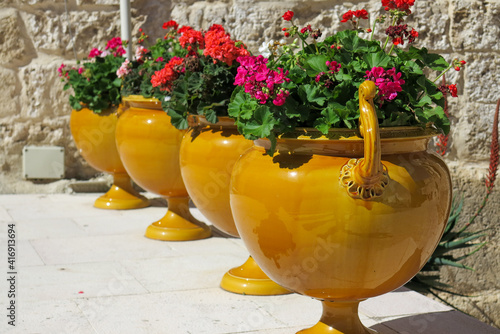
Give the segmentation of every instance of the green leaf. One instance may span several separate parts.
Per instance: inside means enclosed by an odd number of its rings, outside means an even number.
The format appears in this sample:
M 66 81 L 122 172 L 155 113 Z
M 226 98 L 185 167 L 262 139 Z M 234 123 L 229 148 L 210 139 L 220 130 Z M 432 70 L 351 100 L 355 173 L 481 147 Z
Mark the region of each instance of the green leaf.
M 317 73 L 322 72 L 326 72 L 328 71 L 328 67 L 326 65 L 326 61 L 328 61 L 328 57 L 325 55 L 317 55 L 307 60 L 307 64 Z
M 307 74 L 305 70 L 297 66 L 293 66 L 289 71 L 288 78 L 296 84 L 300 84 L 301 83 L 307 78 Z
M 181 113 L 170 107 L 166 109 L 167 113 L 171 118 L 171 123 L 178 129 L 187 129 L 189 125 L 187 120 L 187 116 L 183 113 Z
M 208 109 L 210 110 L 206 110 L 204 114 L 208 122 L 216 124 L 218 120 L 216 112 L 212 109 Z
M 255 110 L 254 114 L 254 118 L 247 124 L 245 128 L 245 132 L 259 138 L 264 138 L 268 137 L 271 133 L 271 131 L 274 126 L 276 122 L 268 106 L 260 105 Z
M 120 86 L 121 88 L 122 80 L 123 79 L 118 78 L 116 78 L 112 83 L 112 85 L 119 88 Z
M 376 53 L 368 53 L 363 56 L 363 60 L 369 65 L 370 69 L 374 67 L 383 67 L 383 68 L 387 67 L 391 59 L 384 51 L 380 51 Z
M 306 84 L 299 87 L 299 95 L 302 99 L 302 100 L 312 104 L 316 104 L 320 106 L 323 106 L 325 102 L 326 98 L 323 96 L 321 96 L 320 88 L 316 85 L 314 85 Z

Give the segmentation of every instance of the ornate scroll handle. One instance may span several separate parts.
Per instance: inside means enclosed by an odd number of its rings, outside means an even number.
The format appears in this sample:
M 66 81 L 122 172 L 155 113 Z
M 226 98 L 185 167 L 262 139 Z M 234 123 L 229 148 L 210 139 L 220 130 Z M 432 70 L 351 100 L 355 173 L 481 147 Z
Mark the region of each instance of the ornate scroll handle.
M 364 158 L 358 159 L 350 159 L 342 168 L 340 178 L 340 182 L 344 186 L 351 197 L 367 200 L 382 196 L 383 192 L 389 181 L 387 169 L 381 162 L 381 147 L 378 121 L 373 102 L 376 92 L 376 87 L 373 82 L 368 80 L 360 85 L 359 90 L 360 118 L 360 130 L 364 140 Z

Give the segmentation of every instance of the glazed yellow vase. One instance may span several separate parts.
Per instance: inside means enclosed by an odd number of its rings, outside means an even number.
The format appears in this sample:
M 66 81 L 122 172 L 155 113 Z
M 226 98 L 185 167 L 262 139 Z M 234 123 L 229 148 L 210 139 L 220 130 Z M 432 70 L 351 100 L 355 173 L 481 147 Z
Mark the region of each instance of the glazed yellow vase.
M 269 277 L 292 291 L 321 300 L 323 304 L 323 315 L 316 325 L 299 333 L 344 333 L 349 334 L 376 333 L 359 322 L 358 305 L 360 301 L 389 292 L 403 285 L 421 269 L 433 252 L 441 237 L 448 217 L 451 203 L 451 178 L 445 163 L 436 155 L 426 150 L 433 131 L 417 128 L 379 129 L 372 101 L 375 94 L 375 84 L 366 81 L 360 88 L 360 137 L 353 131 L 331 131 L 329 139 L 324 136 L 314 139 L 314 131 L 303 131 L 300 136 L 290 139 L 278 138 L 277 151 L 272 158 L 264 152 L 270 145 L 268 140 L 258 140 L 235 164 L 232 175 L 230 202 L 237 228 L 250 253 Z
M 117 109 L 112 109 L 106 110 L 98 114 L 87 108 L 83 108 L 79 111 L 73 110 L 70 119 L 70 127 L 72 135 L 79 152 L 86 161 L 94 168 L 102 172 L 106 172 L 112 174 L 114 179 L 113 184 L 109 191 L 95 201 L 94 206 L 98 208 L 107 209 L 135 209 L 149 206 L 149 201 L 134 190 L 130 178 L 125 169 L 122 163 L 116 147 L 115 138 L 115 131 L 119 113 L 121 112 L 121 106 Z
M 125 168 L 134 181 L 146 190 L 164 197 L 168 203 L 168 210 L 165 216 L 148 227 L 145 233 L 146 237 L 159 240 L 172 241 L 182 241 L 202 239 L 211 236 L 211 231 L 209 227 L 195 219 L 191 214 L 189 208 L 189 197 L 182 178 L 179 165 L 179 151 L 182 138 L 185 132 L 176 129 L 170 122 L 170 118 L 161 108 L 160 102 L 155 99 L 146 99 L 140 96 L 130 96 L 122 100 L 130 107 L 119 117 L 116 132 L 116 143 Z
M 219 122 L 215 124 L 210 123 L 200 116 L 200 126 L 190 129 L 183 138 L 180 150 L 180 163 L 182 176 L 191 199 L 199 210 L 212 224 L 225 233 L 238 238 L 238 233 L 233 219 L 229 201 L 229 189 L 231 173 L 234 165 L 240 155 L 253 145 L 252 141 L 246 140 L 237 130 L 233 120 L 228 117 L 219 117 Z M 222 278 L 221 287 L 228 291 L 241 294 L 256 295 L 271 295 L 291 293 L 275 283 L 266 276 L 251 256 L 243 265 L 229 270 Z

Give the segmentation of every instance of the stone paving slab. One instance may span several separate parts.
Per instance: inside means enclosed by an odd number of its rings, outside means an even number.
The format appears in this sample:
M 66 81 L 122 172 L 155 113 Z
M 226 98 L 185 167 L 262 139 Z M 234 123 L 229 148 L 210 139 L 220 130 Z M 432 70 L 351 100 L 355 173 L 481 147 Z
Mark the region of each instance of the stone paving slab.
M 41 334 L 206 334 L 291 334 L 315 324 L 321 315 L 321 304 L 314 299 L 295 294 L 269 297 L 239 295 L 226 292 L 219 288 L 220 279 L 228 269 L 242 264 L 249 255 L 240 239 L 224 237 L 220 232 L 208 239 L 186 242 L 164 242 L 144 238 L 144 231 L 150 223 L 162 217 L 167 210 L 162 199 L 153 198 L 154 205 L 145 209 L 121 211 L 95 209 L 92 205 L 99 194 L 64 194 L 46 195 L 34 194 L 30 195 L 0 195 L 0 267 L 4 275 L 8 276 L 6 247 L 8 224 L 15 223 L 17 248 L 16 327 L 7 325 L 8 281 L 4 278 L 0 278 L 0 320 L 0 333 Z M 382 334 L 406 334 L 411 333 L 438 334 L 499 334 L 500 331 L 413 291 L 402 288 L 391 293 L 364 301 L 360 306 L 360 316 L 363 323 Z M 207 222 L 196 208 L 191 208 L 193 215 L 203 221 Z

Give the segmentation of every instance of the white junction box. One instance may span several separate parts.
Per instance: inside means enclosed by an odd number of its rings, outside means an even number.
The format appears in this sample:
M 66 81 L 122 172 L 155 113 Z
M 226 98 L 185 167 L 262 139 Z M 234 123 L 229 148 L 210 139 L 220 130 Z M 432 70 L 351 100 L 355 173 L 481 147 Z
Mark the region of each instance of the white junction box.
M 23 174 L 25 179 L 60 179 L 64 177 L 65 166 L 64 165 L 64 147 L 52 146 L 25 146 L 23 149 Z

